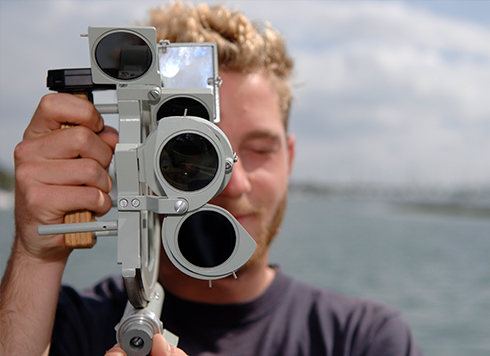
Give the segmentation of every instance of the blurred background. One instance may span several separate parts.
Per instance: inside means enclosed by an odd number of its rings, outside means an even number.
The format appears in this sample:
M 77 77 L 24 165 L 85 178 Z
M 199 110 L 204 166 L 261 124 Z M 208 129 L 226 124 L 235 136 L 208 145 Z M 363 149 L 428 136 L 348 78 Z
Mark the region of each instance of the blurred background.
M 287 271 L 310 282 L 351 294 L 380 299 L 400 309 L 409 321 L 426 355 L 481 355 L 490 352 L 490 239 L 490 141 L 487 136 L 490 131 L 490 1 L 307 1 L 219 1 L 242 11 L 252 20 L 269 21 L 284 34 L 291 54 L 296 61 L 291 132 L 297 136 L 297 153 L 286 222 L 273 250 L 273 259 Z M 41 97 L 48 92 L 45 83 L 47 69 L 89 67 L 88 39 L 80 37 L 90 24 L 127 26 L 145 22 L 150 7 L 155 7 L 165 1 L 0 0 L 0 273 L 3 273 L 13 235 L 12 153 Z M 93 251 L 74 252 L 65 275 L 65 282 L 81 288 L 109 273 L 120 273 L 115 261 L 114 240 L 101 240 Z M 115 101 L 113 94 L 103 94 L 95 102 Z M 117 118 L 108 117 L 109 124 L 117 127 Z M 87 257 L 99 262 L 87 267 Z

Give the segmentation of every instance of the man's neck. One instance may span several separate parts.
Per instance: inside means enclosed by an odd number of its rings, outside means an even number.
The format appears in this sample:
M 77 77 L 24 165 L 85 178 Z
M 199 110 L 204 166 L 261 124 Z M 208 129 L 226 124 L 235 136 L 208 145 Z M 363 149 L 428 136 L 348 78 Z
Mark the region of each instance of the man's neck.
M 266 255 L 254 265 L 238 271 L 236 274 L 236 279 L 232 276 L 210 282 L 207 280 L 199 280 L 186 275 L 181 272 L 168 260 L 167 256 L 163 253 L 160 271 L 160 281 L 166 290 L 175 295 L 183 299 L 196 302 L 212 304 L 231 304 L 242 303 L 254 299 L 262 294 L 272 282 L 275 276 L 275 270 L 268 265 L 268 256 Z

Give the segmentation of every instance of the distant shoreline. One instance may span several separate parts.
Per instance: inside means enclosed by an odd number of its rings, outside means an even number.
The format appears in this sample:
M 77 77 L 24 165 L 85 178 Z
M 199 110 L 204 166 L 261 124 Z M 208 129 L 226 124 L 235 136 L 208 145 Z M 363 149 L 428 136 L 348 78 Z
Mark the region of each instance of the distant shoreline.
M 453 187 L 414 185 L 389 185 L 357 183 L 305 183 L 291 182 L 289 190 L 291 194 L 297 195 L 323 197 L 349 197 L 391 199 L 400 207 L 411 210 L 424 211 L 428 213 L 448 213 L 470 215 L 490 216 L 490 186 L 470 186 L 457 188 Z M 14 190 L 0 189 L 0 210 L 12 210 L 14 206 Z
M 490 184 L 486 185 L 457 185 L 423 184 L 392 184 L 356 182 L 350 183 L 323 183 L 301 182 L 291 182 L 289 187 L 291 193 L 302 193 L 320 195 L 350 195 L 398 197 L 423 196 L 423 197 L 446 196 L 450 195 L 463 197 L 474 196 L 486 196 L 490 198 Z

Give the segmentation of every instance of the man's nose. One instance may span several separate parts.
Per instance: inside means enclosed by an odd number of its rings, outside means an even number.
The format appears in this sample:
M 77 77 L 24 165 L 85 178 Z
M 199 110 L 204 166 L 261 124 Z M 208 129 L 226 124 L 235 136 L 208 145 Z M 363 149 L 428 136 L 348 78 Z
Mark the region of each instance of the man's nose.
M 243 165 L 238 158 L 238 162 L 234 163 L 232 174 L 230 180 L 224 190 L 219 194 L 222 196 L 233 198 L 239 197 L 243 194 L 250 192 L 252 188 L 248 172 L 245 170 Z

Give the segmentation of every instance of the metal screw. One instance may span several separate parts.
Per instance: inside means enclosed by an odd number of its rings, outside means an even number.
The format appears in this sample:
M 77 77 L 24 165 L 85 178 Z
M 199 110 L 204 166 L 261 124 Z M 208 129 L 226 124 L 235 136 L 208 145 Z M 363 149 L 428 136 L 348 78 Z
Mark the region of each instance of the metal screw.
M 207 80 L 207 84 L 210 85 L 214 85 L 218 87 L 218 88 L 221 87 L 222 83 L 222 81 L 221 77 L 218 76 L 216 79 L 212 78 L 208 78 Z
M 178 213 L 185 213 L 188 209 L 188 205 L 186 201 L 184 200 L 179 200 L 175 202 L 174 206 L 174 210 Z
M 140 206 L 140 202 L 139 200 L 135 198 L 135 200 L 134 198 L 131 202 L 131 205 L 135 208 L 139 207 Z
M 228 173 L 232 171 L 233 167 L 233 160 L 231 158 L 227 158 L 225 162 L 225 171 Z
M 119 206 L 122 208 L 126 208 L 128 205 L 128 201 L 125 199 L 121 199 L 119 202 Z
M 215 83 L 217 86 L 217 87 L 221 87 L 223 82 L 221 78 L 221 77 L 218 76 Z
M 160 91 L 156 89 L 153 89 L 148 92 L 148 99 L 151 101 L 156 101 L 160 99 Z

